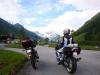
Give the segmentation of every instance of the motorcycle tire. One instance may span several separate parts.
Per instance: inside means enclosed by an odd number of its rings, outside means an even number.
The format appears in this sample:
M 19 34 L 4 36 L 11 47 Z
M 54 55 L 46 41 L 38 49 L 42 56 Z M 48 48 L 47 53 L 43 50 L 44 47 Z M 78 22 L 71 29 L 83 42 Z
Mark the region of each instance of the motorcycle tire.
M 36 71 L 37 67 L 37 61 L 35 56 L 32 56 L 31 58 L 31 62 L 33 69 L 35 69 Z
M 67 61 L 68 66 L 66 67 L 68 72 L 71 74 L 75 73 L 77 68 L 77 62 L 75 58 L 73 56 L 72 58 L 68 58 Z

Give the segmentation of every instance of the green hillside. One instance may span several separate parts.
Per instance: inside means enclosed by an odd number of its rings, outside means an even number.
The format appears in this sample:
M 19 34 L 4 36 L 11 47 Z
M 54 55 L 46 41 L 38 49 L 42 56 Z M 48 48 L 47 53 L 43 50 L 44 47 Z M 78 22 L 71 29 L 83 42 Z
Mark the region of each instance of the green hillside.
M 3 34 L 5 35 L 6 34 L 12 33 L 10 32 L 13 30 L 14 26 L 11 26 L 13 25 L 4 20 L 0 18 L 0 35 Z
M 100 12 L 98 13 L 89 20 L 87 22 L 86 21 L 84 25 L 75 32 L 74 32 L 73 36 L 74 35 L 76 40 L 79 44 L 86 45 L 97 45 L 95 46 L 99 45 L 100 47 Z
M 9 23 L 6 21 L 0 18 L 0 35 L 13 35 L 17 38 L 20 38 L 24 36 L 28 36 L 32 38 L 33 39 L 38 39 L 39 37 L 39 36 L 32 32 L 26 29 L 21 25 L 17 23 L 18 24 L 12 25 L 14 24 Z

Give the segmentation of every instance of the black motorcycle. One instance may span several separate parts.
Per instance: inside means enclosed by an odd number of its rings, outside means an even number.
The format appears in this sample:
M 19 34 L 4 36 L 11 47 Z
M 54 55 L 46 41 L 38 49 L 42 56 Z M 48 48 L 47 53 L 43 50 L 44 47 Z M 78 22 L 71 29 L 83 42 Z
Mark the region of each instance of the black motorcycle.
M 77 55 L 77 51 L 78 52 L 80 48 L 78 47 L 67 47 L 63 48 L 63 50 L 62 52 L 60 48 L 60 50 L 58 50 L 60 57 L 60 61 L 63 66 L 67 69 L 68 73 L 70 73 L 71 74 L 76 72 L 77 66 L 77 58 L 74 56 Z
M 37 55 L 37 53 L 34 48 L 32 48 L 30 47 L 29 49 L 25 50 L 28 56 L 34 70 L 35 69 L 36 70 L 37 69 L 37 65 L 38 59 L 36 53 Z

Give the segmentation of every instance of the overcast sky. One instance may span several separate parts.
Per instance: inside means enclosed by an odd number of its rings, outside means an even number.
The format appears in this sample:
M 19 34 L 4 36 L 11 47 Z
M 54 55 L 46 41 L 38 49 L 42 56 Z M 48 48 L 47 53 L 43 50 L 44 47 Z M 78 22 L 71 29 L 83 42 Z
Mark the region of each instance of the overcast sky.
M 16 23 L 20 23 L 21 24 L 26 28 L 32 31 L 42 31 L 40 32 L 54 31 L 58 33 L 60 33 L 66 28 L 68 28 L 76 30 L 83 25 L 85 21 L 89 20 L 93 15 L 97 14 L 100 10 L 100 0 L 0 0 L 0 17 L 14 24 Z

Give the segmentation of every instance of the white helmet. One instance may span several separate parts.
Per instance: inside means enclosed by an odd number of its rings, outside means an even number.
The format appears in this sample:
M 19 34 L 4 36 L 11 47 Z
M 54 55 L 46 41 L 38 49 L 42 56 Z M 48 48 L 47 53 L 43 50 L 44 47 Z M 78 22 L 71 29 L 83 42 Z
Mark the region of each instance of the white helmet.
M 70 33 L 70 29 L 65 29 L 63 32 L 63 34 L 69 34 Z

